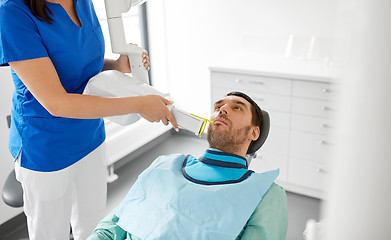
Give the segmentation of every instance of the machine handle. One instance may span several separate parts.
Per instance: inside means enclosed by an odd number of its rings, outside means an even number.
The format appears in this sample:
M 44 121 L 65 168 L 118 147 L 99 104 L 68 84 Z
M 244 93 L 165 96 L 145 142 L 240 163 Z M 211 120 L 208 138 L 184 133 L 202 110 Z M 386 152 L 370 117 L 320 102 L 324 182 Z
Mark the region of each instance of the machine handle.
M 126 50 L 126 54 L 128 55 L 131 69 L 132 76 L 140 81 L 150 85 L 149 80 L 148 72 L 144 66 L 142 54 L 143 54 L 144 50 L 140 47 L 134 45 L 128 44 Z

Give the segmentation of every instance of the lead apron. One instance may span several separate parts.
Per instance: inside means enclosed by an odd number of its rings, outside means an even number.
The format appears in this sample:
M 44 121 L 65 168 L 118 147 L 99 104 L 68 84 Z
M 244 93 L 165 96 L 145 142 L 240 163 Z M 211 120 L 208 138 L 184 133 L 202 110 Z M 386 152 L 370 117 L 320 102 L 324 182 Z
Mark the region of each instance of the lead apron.
M 247 170 L 247 162 L 243 157 L 212 150 L 207 150 L 203 157 L 198 160 L 192 156 L 179 155 L 177 154 L 158 157 L 156 165 L 147 169 L 140 175 L 120 206 L 116 214 L 119 218 L 118 225 L 129 233 L 144 240 L 158 239 L 162 240 L 183 239 L 224 240 L 235 239 L 243 228 L 262 198 L 278 175 L 279 169 L 260 174 Z M 241 172 L 232 178 L 232 172 L 223 172 L 227 170 L 237 169 Z M 239 165 L 232 169 L 232 162 Z M 225 163 L 231 167 L 222 167 Z M 225 155 L 229 157 L 224 156 L 222 161 L 220 156 Z M 221 159 L 211 159 L 216 156 Z M 203 174 L 209 171 L 209 175 Z

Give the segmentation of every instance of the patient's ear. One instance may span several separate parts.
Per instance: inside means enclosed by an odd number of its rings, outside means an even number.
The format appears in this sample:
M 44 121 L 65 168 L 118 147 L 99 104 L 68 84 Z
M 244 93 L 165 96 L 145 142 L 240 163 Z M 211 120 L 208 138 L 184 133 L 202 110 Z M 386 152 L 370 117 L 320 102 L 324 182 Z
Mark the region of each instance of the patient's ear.
M 260 128 L 257 126 L 252 126 L 249 136 L 250 140 L 254 141 L 257 140 L 260 135 Z

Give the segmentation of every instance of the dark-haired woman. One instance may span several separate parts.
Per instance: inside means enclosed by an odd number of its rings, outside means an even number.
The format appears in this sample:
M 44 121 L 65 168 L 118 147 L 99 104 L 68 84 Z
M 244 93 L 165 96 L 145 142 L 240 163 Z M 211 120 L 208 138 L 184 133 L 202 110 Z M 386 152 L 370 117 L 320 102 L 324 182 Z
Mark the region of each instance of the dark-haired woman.
M 126 56 L 121 56 L 116 60 L 104 60 L 104 41 L 101 29 L 91 0 L 0 0 L 0 65 L 10 65 L 15 88 L 13 96 L 12 121 L 9 142 L 9 148 L 15 160 L 15 167 L 18 180 L 22 183 L 24 200 L 24 209 L 28 222 L 28 228 L 30 239 L 48 240 L 69 239 L 69 223 L 71 223 L 74 239 L 85 240 L 105 212 L 106 196 L 106 153 L 104 144 L 105 132 L 102 117 L 132 113 L 138 113 L 149 121 L 161 121 L 167 125 L 169 120 L 177 129 L 175 121 L 166 106 L 171 102 L 159 96 L 152 96 L 121 98 L 105 98 L 81 94 L 88 80 L 102 70 L 115 69 L 124 72 L 130 72 L 130 67 Z M 148 57 L 144 53 L 145 67 L 149 67 Z

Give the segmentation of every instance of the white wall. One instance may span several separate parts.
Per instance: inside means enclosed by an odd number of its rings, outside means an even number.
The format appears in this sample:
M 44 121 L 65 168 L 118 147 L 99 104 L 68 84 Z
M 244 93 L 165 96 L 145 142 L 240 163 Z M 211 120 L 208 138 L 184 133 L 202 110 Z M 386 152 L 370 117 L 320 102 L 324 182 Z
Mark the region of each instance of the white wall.
M 1 83 L 0 94 L 0 188 L 2 192 L 5 181 L 9 173 L 13 170 L 14 166 L 13 162 L 12 157 L 8 150 L 8 141 L 9 131 L 6 120 L 6 116 L 11 113 L 11 100 L 12 94 L 14 87 L 13 82 L 11 76 L 9 67 L 0 67 L 0 79 Z M 15 209 L 6 205 L 1 198 L 0 203 L 0 224 L 1 224 L 13 217 L 22 212 L 22 208 Z
M 391 153 L 390 143 L 391 127 L 391 110 L 390 106 L 391 72 L 390 64 L 391 60 L 391 35 L 389 30 L 391 26 L 391 2 L 387 0 L 340 0 L 339 43 L 340 57 L 344 59 L 340 76 L 342 80 L 340 103 L 340 112 L 338 116 L 338 127 L 335 152 L 333 158 L 332 178 L 329 188 L 329 200 L 324 208 L 329 230 L 325 239 L 363 240 L 370 239 L 390 239 L 391 233 L 390 224 L 391 214 L 391 207 L 390 203 L 391 195 L 390 189 L 391 177 L 390 173 L 391 165 L 390 157 Z
M 262 0 L 244 0 L 240 1 L 226 0 L 149 0 L 148 7 L 152 64 L 158 65 L 159 71 L 152 70 L 154 82 L 167 80 L 168 90 L 178 105 L 182 105 L 184 109 L 207 116 L 209 115 L 210 90 L 209 85 L 209 66 L 232 57 L 238 53 L 251 53 L 255 55 L 284 57 L 290 34 L 295 36 L 296 58 L 306 54 L 299 49 L 313 35 L 324 45 L 319 50 L 327 51 L 327 53 L 319 53 L 320 57 L 330 54 L 334 35 L 334 23 L 336 12 L 336 0 L 320 0 L 316 1 L 308 0 L 276 0 L 272 1 Z M 166 48 L 165 58 L 166 62 L 153 50 L 159 48 Z M 242 61 L 252 61 L 251 57 Z M 163 65 L 167 72 L 161 70 Z

